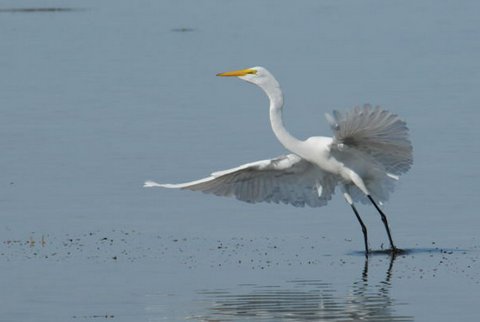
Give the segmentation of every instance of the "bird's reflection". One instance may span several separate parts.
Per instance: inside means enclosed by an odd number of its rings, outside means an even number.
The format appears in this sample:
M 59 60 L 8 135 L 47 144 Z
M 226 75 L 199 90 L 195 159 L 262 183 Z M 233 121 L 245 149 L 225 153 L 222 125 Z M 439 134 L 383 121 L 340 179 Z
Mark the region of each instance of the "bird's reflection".
M 333 285 L 319 280 L 296 280 L 288 282 L 286 287 L 282 287 L 247 285 L 240 288 L 249 288 L 245 293 L 205 291 L 201 293 L 209 303 L 214 303 L 206 309 L 206 313 L 193 317 L 200 321 L 237 321 L 241 320 L 270 321 L 413 321 L 413 317 L 394 314 L 399 303 L 390 297 L 392 270 L 395 258 L 393 256 L 390 261 L 385 275 L 382 281 L 373 285 L 369 284 L 368 260 L 366 260 L 362 271 L 361 278 L 354 283 L 346 296 L 338 295 Z

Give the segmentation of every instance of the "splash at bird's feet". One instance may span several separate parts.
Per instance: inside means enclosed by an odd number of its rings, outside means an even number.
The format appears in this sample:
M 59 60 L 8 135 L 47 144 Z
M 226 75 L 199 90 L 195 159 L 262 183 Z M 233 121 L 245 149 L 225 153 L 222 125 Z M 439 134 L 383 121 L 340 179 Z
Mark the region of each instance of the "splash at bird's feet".
M 400 255 L 404 255 L 408 253 L 410 251 L 402 249 L 394 247 L 394 248 L 385 249 L 375 250 L 369 250 L 368 255 L 381 255 L 379 254 L 385 255 L 389 255 L 393 257 Z
M 399 255 L 406 254 L 407 252 L 408 251 L 398 248 L 394 247 L 386 251 L 390 253 L 390 254 L 394 256 Z

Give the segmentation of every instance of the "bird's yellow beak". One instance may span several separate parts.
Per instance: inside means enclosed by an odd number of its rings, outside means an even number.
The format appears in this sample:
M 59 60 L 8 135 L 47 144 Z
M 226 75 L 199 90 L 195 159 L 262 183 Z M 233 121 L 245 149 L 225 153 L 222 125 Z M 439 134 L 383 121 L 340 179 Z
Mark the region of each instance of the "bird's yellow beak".
M 233 76 L 244 76 L 250 74 L 256 74 L 257 72 L 257 70 L 248 68 L 250 69 L 236 70 L 217 74 L 216 76 L 232 77 Z

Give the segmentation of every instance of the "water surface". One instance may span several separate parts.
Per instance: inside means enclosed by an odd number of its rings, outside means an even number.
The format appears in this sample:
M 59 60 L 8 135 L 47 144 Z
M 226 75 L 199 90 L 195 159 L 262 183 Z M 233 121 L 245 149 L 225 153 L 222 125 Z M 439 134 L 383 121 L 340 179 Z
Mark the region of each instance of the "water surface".
M 107 1 L 59 1 L 5 1 L 1 5 L 0 145 L 3 151 L 0 161 L 0 205 L 2 212 L 0 255 L 0 321 L 63 321 L 102 320 L 129 321 L 354 320 L 433 321 L 474 320 L 480 281 L 477 194 L 480 150 L 477 124 L 480 80 L 479 5 L 476 1 L 445 2 L 429 1 L 384 2 L 380 1 L 304 1 L 294 5 L 287 1 Z M 353 215 L 338 193 L 327 207 L 314 209 L 265 204 L 251 205 L 234 200 L 181 191 L 146 190 L 141 187 L 145 178 L 165 182 L 181 182 L 206 176 L 211 172 L 286 153 L 269 129 L 266 99 L 259 89 L 234 79 L 215 78 L 217 72 L 259 65 L 267 67 L 276 75 L 286 93 L 285 124 L 299 138 L 330 133 L 323 113 L 366 103 L 379 104 L 401 115 L 410 126 L 415 163 L 385 207 L 396 243 L 409 251 L 392 262 L 386 254 L 376 254 L 364 262 L 362 233 Z M 387 245 L 386 235 L 378 214 L 370 207 L 358 206 L 368 228 L 372 248 L 379 251 Z

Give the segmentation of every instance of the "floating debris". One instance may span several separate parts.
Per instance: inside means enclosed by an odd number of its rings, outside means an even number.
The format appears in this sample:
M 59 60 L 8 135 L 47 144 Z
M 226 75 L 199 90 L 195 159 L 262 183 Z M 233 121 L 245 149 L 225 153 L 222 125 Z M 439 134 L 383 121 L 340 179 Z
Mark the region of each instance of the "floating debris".
M 80 318 L 85 319 L 98 319 L 96 318 L 105 319 L 113 319 L 115 316 L 111 314 L 105 314 L 103 315 L 97 315 L 81 316 L 77 316 L 75 315 L 71 317 L 74 319 Z
M 193 28 L 185 27 L 181 27 L 179 28 L 172 28 L 171 31 L 174 32 L 192 32 L 196 30 Z

